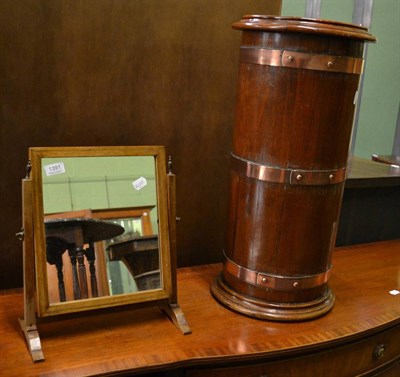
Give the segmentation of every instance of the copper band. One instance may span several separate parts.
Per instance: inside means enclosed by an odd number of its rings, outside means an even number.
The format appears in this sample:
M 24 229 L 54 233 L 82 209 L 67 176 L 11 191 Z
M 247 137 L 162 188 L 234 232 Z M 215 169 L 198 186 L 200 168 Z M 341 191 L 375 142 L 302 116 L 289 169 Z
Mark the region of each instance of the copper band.
M 273 275 L 245 268 L 237 264 L 225 256 L 225 260 L 224 264 L 226 272 L 238 279 L 247 283 L 264 288 L 268 288 L 280 291 L 289 291 L 295 289 L 308 289 L 320 286 L 324 284 L 328 281 L 330 275 L 331 269 L 319 274 L 303 276 L 283 276 Z
M 315 170 L 293 169 L 287 169 L 260 164 L 247 160 L 241 158 L 232 154 L 232 169 L 238 173 L 248 177 L 268 182 L 283 183 L 294 185 L 328 185 L 341 183 L 345 180 L 346 172 L 346 168 L 335 169 L 331 170 Z
M 356 58 L 343 56 L 313 54 L 300 52 L 280 50 L 272 50 L 249 47 L 241 47 L 240 60 L 241 63 L 247 63 L 283 67 L 333 72 L 339 72 L 353 74 L 361 74 L 363 70 L 364 60 L 360 58 Z

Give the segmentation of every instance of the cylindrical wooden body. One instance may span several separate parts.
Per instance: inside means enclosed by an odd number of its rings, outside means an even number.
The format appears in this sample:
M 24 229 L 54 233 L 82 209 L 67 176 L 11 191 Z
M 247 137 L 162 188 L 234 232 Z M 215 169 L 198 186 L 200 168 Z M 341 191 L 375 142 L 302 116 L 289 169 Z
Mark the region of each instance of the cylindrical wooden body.
M 238 86 L 238 94 L 232 156 L 229 221 L 227 225 L 224 270 L 212 285 L 212 292 L 217 299 L 233 309 L 246 314 L 262 318 L 280 320 L 296 320 L 312 318 L 324 314 L 332 308 L 335 297 L 327 285 L 331 268 L 331 254 L 335 241 L 359 81 L 362 69 L 364 42 L 375 40 L 364 28 L 353 25 L 306 19 L 260 16 L 246 16 L 233 27 L 243 30 Z

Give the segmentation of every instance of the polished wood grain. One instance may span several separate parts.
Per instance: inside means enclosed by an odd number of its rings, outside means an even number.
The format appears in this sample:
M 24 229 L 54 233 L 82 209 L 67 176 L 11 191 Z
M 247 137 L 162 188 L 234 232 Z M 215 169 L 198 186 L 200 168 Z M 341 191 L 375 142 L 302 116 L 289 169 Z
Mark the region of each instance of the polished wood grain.
M 400 289 L 400 241 L 392 241 L 337 249 L 334 253 L 334 268 L 331 284 L 336 293 L 337 302 L 330 314 L 315 320 L 296 323 L 285 323 L 262 321 L 244 316 L 226 309 L 214 300 L 209 292 L 210 284 L 221 269 L 219 264 L 179 269 L 178 276 L 179 300 L 193 331 L 191 335 L 184 336 L 155 308 L 106 312 L 79 318 L 66 318 L 39 325 L 46 359 L 43 363 L 33 364 L 27 351 L 17 318 L 23 314 L 21 291 L 2 291 L 0 297 L 0 369 L 7 372 L 7 376 L 73 376 L 115 374 L 133 375 L 140 372 L 146 372 L 155 377 L 157 371 L 179 376 L 222 376 L 220 368 L 228 368 L 231 376 L 258 376 L 270 368 L 278 376 L 354 376 L 389 364 L 400 357 L 400 339 L 399 335 L 400 317 L 400 295 L 390 295 L 391 290 Z M 382 341 L 386 344 L 386 350 L 382 358 L 376 359 L 371 355 Z M 298 363 L 297 371 L 291 366 L 291 374 L 285 374 L 285 364 L 290 361 Z M 243 374 L 243 370 L 251 370 L 250 374 Z M 233 374 L 237 368 L 241 374 Z
M 24 0 L 1 0 L 0 5 L 0 78 L 4 89 L 0 94 L 2 106 L 0 136 L 0 212 L 11 214 L 2 220 L 0 230 L 0 288 L 22 287 L 22 257 L 19 243 L 14 236 L 21 226 L 20 180 L 24 177 L 27 149 L 32 146 L 111 145 L 166 145 L 167 154 L 174 157 L 174 171 L 177 176 L 177 213 L 181 220 L 177 228 L 178 264 L 184 266 L 221 260 L 227 201 L 226 194 L 229 184 L 229 155 L 233 122 L 240 35 L 230 27 L 232 23 L 248 12 L 263 14 L 279 14 L 282 0 L 221 0 L 215 1 L 195 0 L 95 0 L 70 1 Z

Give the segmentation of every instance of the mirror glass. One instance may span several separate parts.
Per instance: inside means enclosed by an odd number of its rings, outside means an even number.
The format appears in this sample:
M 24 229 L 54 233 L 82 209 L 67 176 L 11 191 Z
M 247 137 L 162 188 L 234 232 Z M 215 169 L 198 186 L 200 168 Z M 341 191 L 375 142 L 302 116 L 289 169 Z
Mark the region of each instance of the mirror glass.
M 168 220 L 167 215 L 165 158 L 163 147 L 149 147 L 145 150 L 139 147 L 111 148 L 99 148 L 88 150 L 76 148 L 31 148 L 32 176 L 36 190 L 37 220 L 39 234 L 35 234 L 35 250 L 37 257 L 37 278 L 40 304 L 42 315 L 80 310 L 83 301 L 85 309 L 115 305 L 122 299 L 124 303 L 145 301 L 166 296 L 170 287 L 168 268 Z

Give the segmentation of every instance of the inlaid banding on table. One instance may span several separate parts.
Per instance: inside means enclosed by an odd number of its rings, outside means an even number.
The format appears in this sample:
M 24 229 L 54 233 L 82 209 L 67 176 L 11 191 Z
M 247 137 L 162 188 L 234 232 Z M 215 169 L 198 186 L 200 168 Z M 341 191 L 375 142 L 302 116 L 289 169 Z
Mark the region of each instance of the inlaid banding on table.
M 317 54 L 313 54 L 293 51 L 245 47 L 241 47 L 240 54 L 240 63 L 246 63 L 282 67 L 323 71 L 334 72 L 338 72 L 352 74 L 361 74 L 363 70 L 364 61 L 362 58 L 358 58 L 343 56 Z

